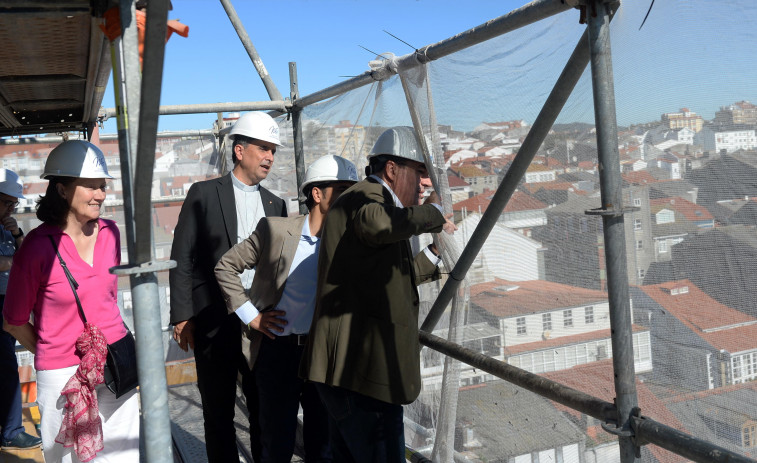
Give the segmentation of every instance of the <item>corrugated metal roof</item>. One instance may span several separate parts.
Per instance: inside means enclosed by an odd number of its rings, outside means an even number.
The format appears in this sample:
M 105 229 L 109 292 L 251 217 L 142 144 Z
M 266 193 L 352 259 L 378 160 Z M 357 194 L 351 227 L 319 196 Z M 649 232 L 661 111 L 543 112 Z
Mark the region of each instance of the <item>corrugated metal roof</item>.
M 97 24 L 101 21 L 92 14 L 100 14 L 111 2 L 107 0 L 78 0 L 26 1 L 0 0 L 0 112 L 0 136 L 62 132 L 93 129 L 111 69 L 109 43 Z M 91 4 L 98 7 L 95 13 Z

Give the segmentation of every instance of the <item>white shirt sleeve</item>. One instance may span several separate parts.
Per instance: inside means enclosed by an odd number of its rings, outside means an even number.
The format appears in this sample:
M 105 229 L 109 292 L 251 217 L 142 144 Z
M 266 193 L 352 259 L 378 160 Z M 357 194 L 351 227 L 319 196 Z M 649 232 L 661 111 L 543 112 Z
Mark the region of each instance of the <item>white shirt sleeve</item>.
M 251 321 L 257 317 L 260 312 L 258 311 L 251 301 L 247 301 L 241 306 L 235 310 L 235 314 L 242 320 L 242 322 L 248 325 Z

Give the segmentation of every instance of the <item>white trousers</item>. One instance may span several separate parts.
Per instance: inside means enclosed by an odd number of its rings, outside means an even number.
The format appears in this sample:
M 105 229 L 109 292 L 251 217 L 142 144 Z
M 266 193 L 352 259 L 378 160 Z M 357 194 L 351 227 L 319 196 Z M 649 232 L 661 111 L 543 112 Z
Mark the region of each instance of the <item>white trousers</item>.
M 136 389 L 118 399 L 102 383 L 94 389 L 98 395 L 99 413 L 102 422 L 104 448 L 90 463 L 134 463 L 139 461 L 139 396 Z M 37 400 L 41 415 L 41 434 L 45 463 L 80 463 L 72 447 L 66 448 L 61 444 L 55 442 L 61 426 L 65 401 L 60 392 L 79 366 L 78 365 L 60 369 L 37 371 Z

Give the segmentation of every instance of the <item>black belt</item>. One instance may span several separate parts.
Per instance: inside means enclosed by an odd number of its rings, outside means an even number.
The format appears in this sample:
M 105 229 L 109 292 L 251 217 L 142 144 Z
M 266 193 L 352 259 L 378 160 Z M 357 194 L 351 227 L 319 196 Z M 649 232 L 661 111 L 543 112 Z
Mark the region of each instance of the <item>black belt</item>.
M 285 336 L 275 336 L 275 341 L 279 342 L 283 342 L 291 344 L 298 346 L 304 346 L 307 341 L 307 334 L 292 334 Z

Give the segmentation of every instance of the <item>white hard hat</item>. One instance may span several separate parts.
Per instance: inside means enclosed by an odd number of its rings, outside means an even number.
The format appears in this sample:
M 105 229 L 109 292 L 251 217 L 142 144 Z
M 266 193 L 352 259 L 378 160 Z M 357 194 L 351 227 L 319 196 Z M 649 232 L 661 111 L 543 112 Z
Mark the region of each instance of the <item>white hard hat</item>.
M 380 155 L 388 155 L 426 164 L 420 147 L 417 141 L 415 132 L 412 127 L 403 126 L 399 126 L 388 129 L 382 133 L 376 141 L 371 151 L 368 156 L 369 161 L 373 157 Z
M 47 159 L 41 178 L 45 179 L 52 176 L 87 178 L 113 178 L 108 172 L 103 152 L 96 146 L 89 142 L 81 140 L 69 140 L 63 142 L 51 151 Z
M 281 147 L 279 136 L 279 127 L 272 117 L 265 113 L 261 112 L 249 112 L 240 117 L 233 126 L 229 134 L 231 137 L 239 135 L 272 143 Z
M 23 183 L 16 173 L 8 169 L 2 168 L 0 171 L 0 193 L 17 198 L 24 198 L 23 193 Z
M 357 182 L 358 178 L 356 166 L 350 161 L 342 157 L 333 155 L 325 155 L 313 162 L 306 171 L 304 181 L 299 191 L 303 192 L 307 186 L 315 183 L 344 181 Z

